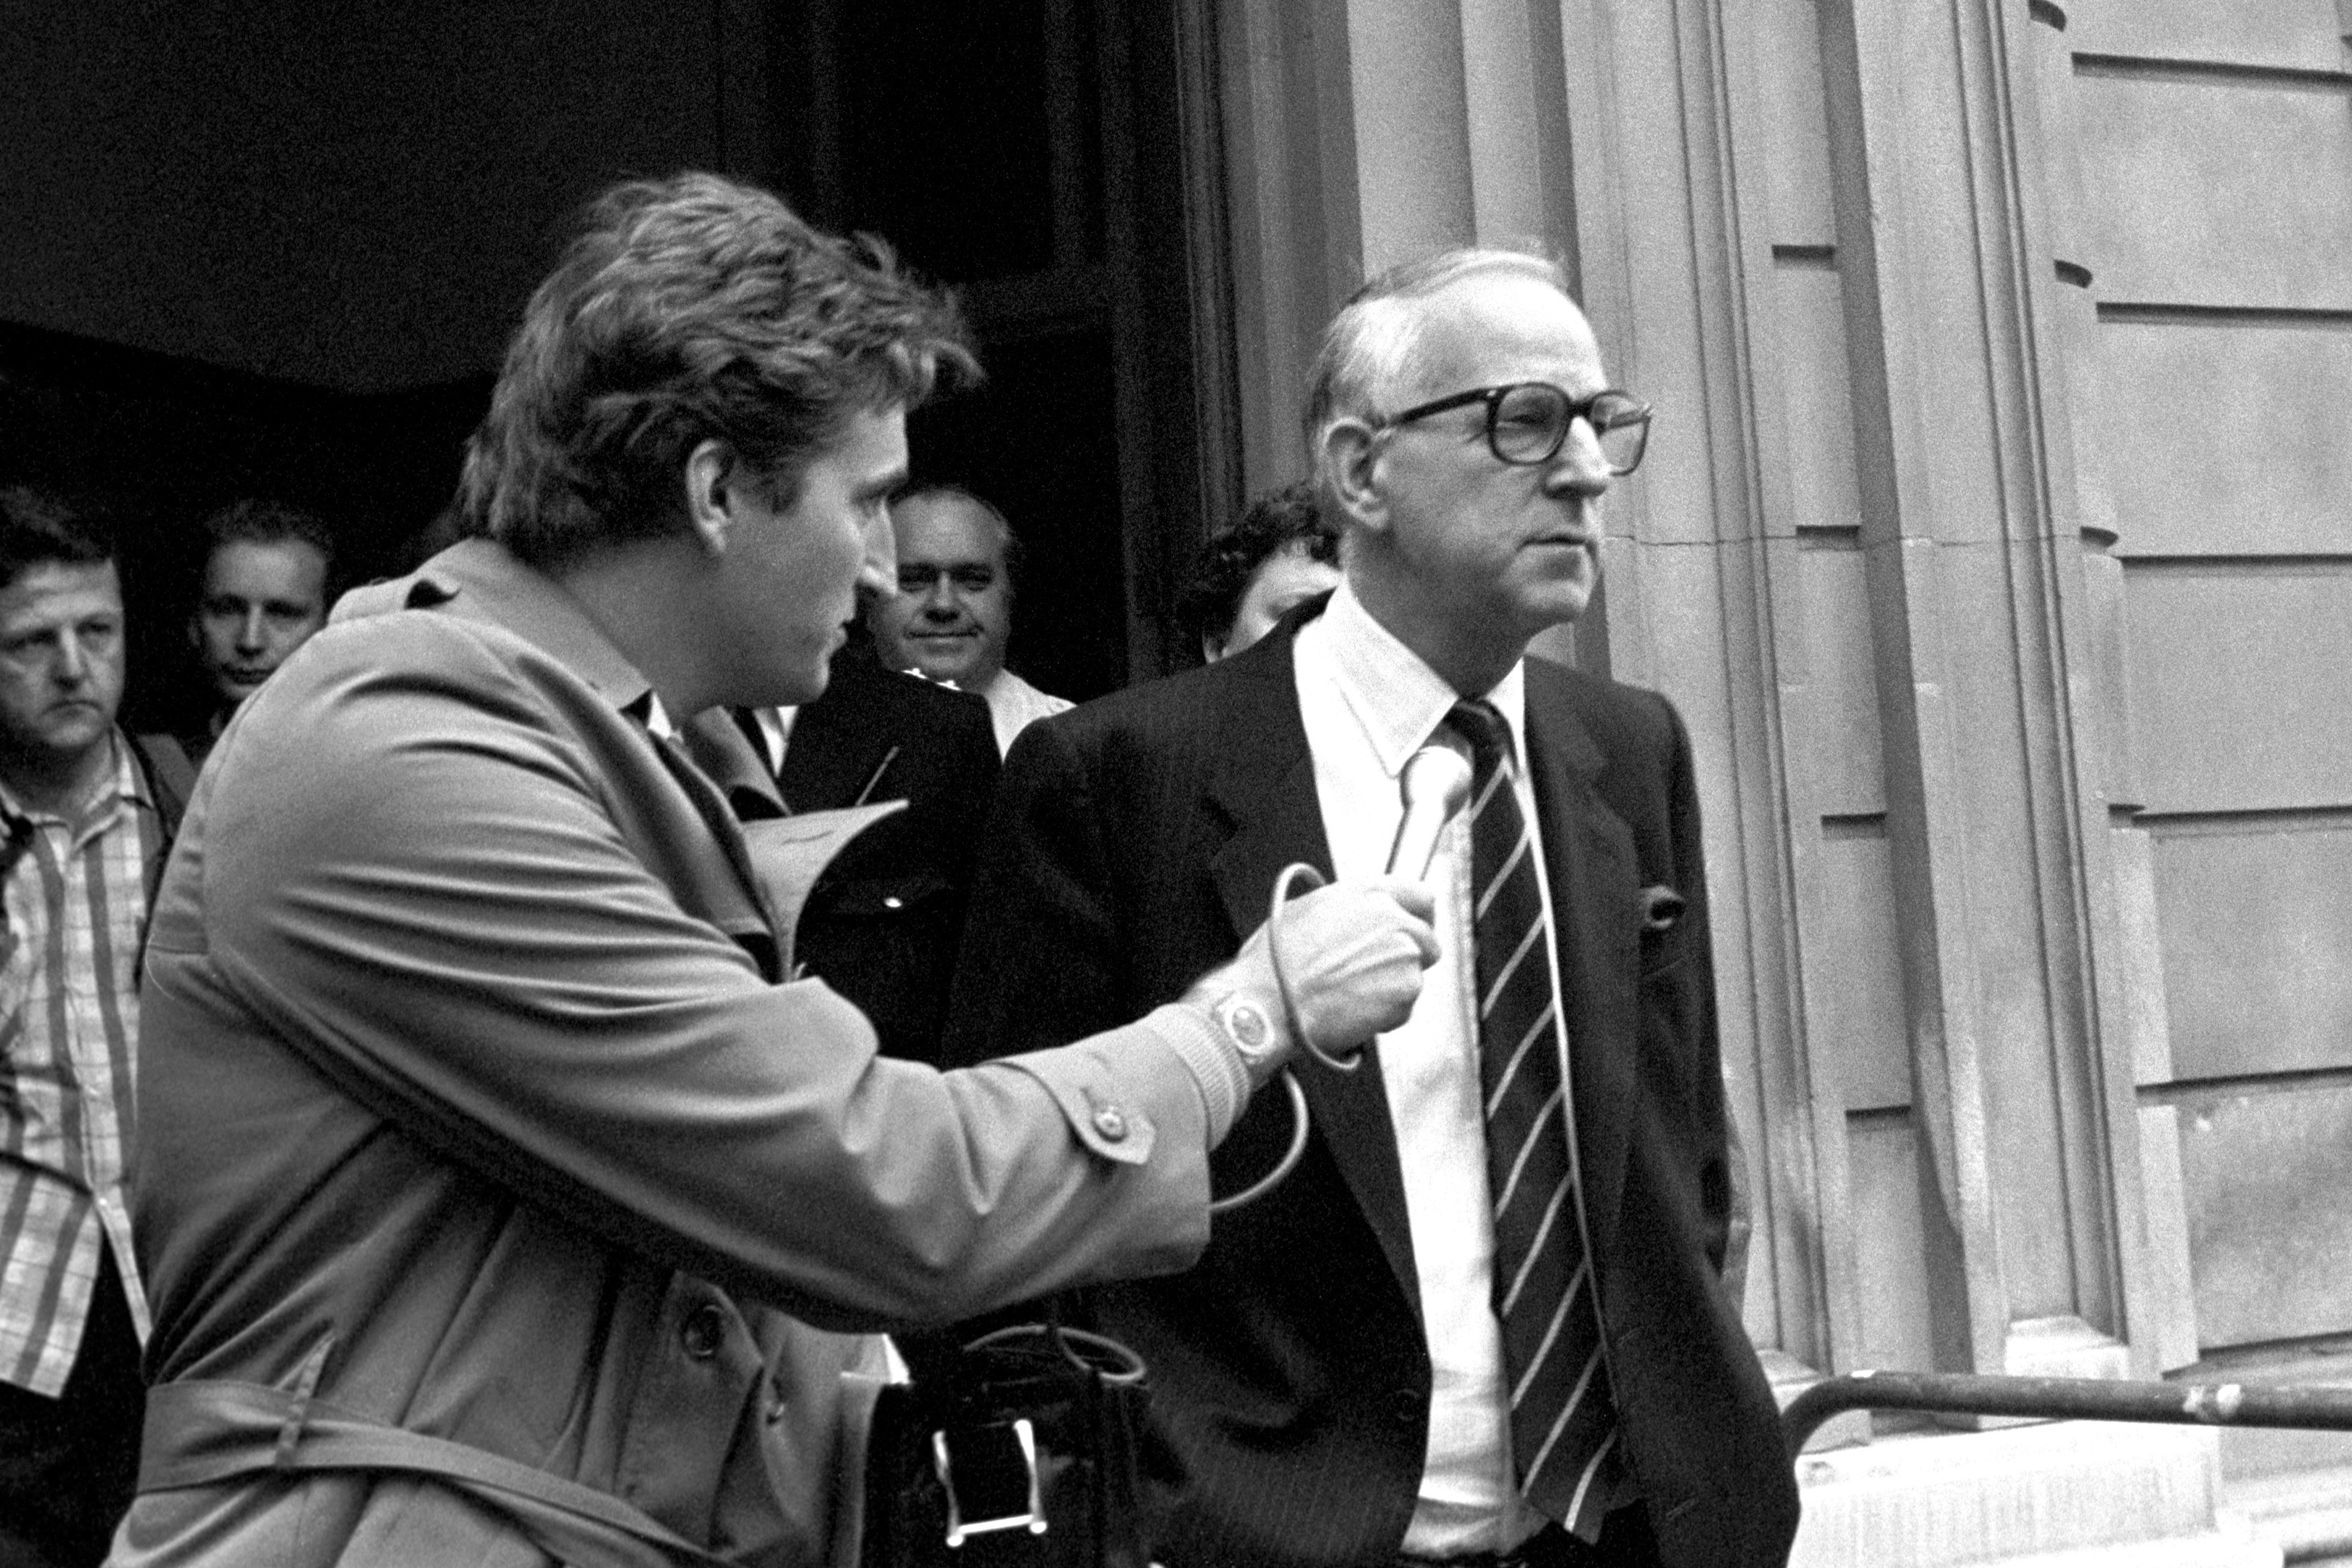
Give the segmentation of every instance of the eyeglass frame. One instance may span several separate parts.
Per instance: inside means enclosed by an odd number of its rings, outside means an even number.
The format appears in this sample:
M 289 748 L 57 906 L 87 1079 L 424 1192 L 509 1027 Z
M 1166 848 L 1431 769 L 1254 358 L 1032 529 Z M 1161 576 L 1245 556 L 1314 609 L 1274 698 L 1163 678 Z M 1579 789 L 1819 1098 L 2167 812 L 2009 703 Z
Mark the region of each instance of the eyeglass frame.
M 1555 460 L 1575 422 L 1581 419 L 1592 429 L 1597 445 L 1602 433 L 1591 416 L 1593 405 L 1605 397 L 1623 397 L 1638 411 L 1633 419 L 1612 421 L 1612 429 L 1637 422 L 1644 426 L 1643 456 L 1646 455 L 1647 427 L 1654 415 L 1654 407 L 1619 388 L 1604 387 L 1581 401 L 1571 398 L 1565 389 L 1549 382 L 1523 381 L 1473 389 L 1422 404 L 1379 421 L 1376 428 L 1394 428 L 1433 415 L 1477 403 L 1485 404 L 1485 431 L 1489 449 L 1497 460 L 1510 466 L 1538 467 Z M 1501 449 L 1496 425 L 1501 402 L 1512 393 L 1527 386 L 1542 386 L 1559 395 L 1568 404 L 1568 417 L 1552 445 L 1541 456 L 1512 458 Z M 1638 456 L 1633 465 L 1621 469 L 1611 464 L 1609 471 L 1612 477 L 1624 477 L 1637 470 L 1641 459 Z

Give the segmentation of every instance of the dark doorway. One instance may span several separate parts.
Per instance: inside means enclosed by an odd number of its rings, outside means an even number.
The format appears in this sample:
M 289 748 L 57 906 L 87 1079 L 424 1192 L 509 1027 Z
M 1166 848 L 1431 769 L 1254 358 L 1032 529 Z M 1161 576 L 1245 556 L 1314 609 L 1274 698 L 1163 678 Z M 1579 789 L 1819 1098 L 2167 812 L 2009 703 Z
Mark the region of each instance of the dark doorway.
M 1238 500 L 1240 483 L 1223 318 L 1222 202 L 1207 0 L 600 0 L 559 27 L 536 5 L 441 0 L 351 16 L 289 0 L 257 0 L 237 20 L 111 0 L 46 9 L 1 1 L 27 65 L 26 91 L 0 99 L 0 132 L 22 155 L 0 164 L 0 207 L 26 244 L 0 265 L 0 478 L 34 478 L 120 500 L 142 585 L 136 689 L 142 702 L 172 687 L 188 528 L 208 507 L 248 492 L 311 505 L 343 521 L 359 572 L 389 568 L 444 506 L 504 339 L 575 204 L 617 176 L 703 165 L 776 186 L 821 224 L 880 232 L 922 271 L 958 289 L 982 343 L 990 384 L 919 415 L 913 439 L 923 476 L 962 482 L 1003 506 L 1029 546 L 1012 662 L 1049 690 L 1081 699 L 1163 670 L 1182 658 L 1166 612 L 1193 542 Z
M 1182 656 L 1168 616 L 1176 582 L 1204 527 L 1240 499 L 1228 353 L 1204 329 L 1224 290 L 1210 37 L 1193 0 L 817 0 L 778 12 L 772 53 L 778 181 L 820 223 L 882 234 L 920 271 L 956 287 L 982 342 L 989 384 L 919 414 L 911 431 L 917 477 L 961 483 L 997 503 L 1023 537 L 1026 558 L 1008 662 L 1045 689 L 1079 700 L 1170 668 Z
M 348 394 L 76 336 L 0 323 L 0 428 L 6 432 L 0 482 L 22 482 L 66 494 L 106 512 L 116 526 L 130 621 L 125 720 L 132 728 L 169 727 L 180 713 L 208 701 L 191 693 L 192 667 L 183 629 L 200 568 L 194 525 L 213 510 L 241 499 L 270 499 L 317 512 L 335 528 L 341 556 L 337 575 L 348 584 L 409 566 L 417 536 L 449 500 L 465 438 L 480 417 L 490 387 L 488 375 L 389 393 Z

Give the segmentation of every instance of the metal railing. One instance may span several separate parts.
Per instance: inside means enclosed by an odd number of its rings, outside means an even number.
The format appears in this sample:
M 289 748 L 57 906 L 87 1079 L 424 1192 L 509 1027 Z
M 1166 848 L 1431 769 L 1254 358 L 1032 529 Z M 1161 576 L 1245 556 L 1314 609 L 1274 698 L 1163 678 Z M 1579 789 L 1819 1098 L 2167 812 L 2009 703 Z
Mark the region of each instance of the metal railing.
M 1817 1429 L 1832 1416 L 1852 1410 L 1907 1411 L 1962 1415 L 2352 1431 L 2352 1387 L 2129 1382 L 2096 1379 L 1881 1371 L 1831 1377 L 1806 1389 L 1781 1413 L 1784 1435 L 1792 1460 Z

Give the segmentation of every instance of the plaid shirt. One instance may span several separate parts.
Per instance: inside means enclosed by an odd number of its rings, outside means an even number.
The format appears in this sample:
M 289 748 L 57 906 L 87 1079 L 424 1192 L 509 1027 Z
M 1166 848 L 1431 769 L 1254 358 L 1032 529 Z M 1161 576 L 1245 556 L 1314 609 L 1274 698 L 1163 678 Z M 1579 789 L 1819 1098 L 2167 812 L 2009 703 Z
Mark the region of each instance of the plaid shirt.
M 162 826 L 130 747 L 116 735 L 116 778 L 78 823 L 24 807 L 0 785 L 0 816 L 7 827 L 0 940 L 0 1380 L 50 1397 L 60 1394 L 78 1353 L 99 1267 L 101 1233 L 114 1251 L 141 1339 L 148 1333 L 148 1307 L 137 1279 L 123 1195 L 124 1152 L 132 1130 L 133 1053 L 138 1015 L 136 968 L 148 897 L 147 868 L 162 847 Z

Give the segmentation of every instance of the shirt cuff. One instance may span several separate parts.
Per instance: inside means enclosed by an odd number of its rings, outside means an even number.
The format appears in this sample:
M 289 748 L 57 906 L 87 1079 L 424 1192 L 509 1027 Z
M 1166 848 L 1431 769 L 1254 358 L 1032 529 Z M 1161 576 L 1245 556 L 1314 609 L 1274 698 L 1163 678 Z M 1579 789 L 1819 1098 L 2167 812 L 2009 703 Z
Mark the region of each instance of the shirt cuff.
M 1204 1008 L 1185 1004 L 1168 1004 L 1155 1010 L 1146 1020 L 1192 1072 L 1206 1109 L 1211 1147 L 1220 1142 L 1230 1131 L 1250 1096 L 1250 1079 L 1241 1055 Z

